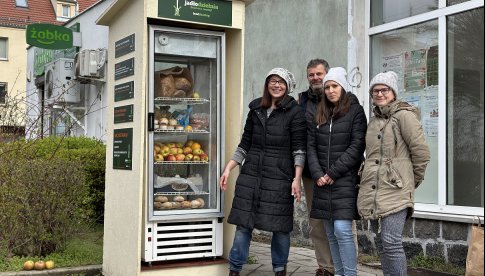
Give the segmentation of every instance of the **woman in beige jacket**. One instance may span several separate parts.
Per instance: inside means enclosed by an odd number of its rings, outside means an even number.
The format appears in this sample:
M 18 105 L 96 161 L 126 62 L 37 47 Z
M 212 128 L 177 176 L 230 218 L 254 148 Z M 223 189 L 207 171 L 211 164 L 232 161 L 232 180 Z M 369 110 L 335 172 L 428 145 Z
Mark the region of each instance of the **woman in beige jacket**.
M 366 160 L 362 173 L 357 205 L 360 216 L 364 219 L 379 220 L 383 251 L 381 255 L 381 259 L 384 275 L 406 275 L 407 263 L 402 243 L 402 234 L 406 218 L 411 217 L 414 209 L 414 192 L 423 180 L 426 167 L 430 159 L 430 153 L 425 139 L 417 108 L 405 102 L 398 100 L 397 74 L 390 71 L 385 73 L 379 73 L 371 81 L 369 90 L 374 106 L 374 117 L 370 120 L 366 135 Z

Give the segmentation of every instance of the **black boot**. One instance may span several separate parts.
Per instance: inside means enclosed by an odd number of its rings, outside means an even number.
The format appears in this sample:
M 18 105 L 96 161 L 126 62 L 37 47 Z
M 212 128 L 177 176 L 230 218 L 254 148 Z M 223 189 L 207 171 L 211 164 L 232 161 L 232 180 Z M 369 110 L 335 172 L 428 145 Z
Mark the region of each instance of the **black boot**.
M 230 270 L 232 271 L 229 272 L 229 276 L 240 276 L 240 273 L 235 271 Z

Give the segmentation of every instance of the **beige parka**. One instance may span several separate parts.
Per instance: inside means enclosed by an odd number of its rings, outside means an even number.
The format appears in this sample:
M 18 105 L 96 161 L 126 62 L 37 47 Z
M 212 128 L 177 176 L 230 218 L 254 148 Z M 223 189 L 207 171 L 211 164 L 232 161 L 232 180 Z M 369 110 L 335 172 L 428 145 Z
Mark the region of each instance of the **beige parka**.
M 366 159 L 362 173 L 357 205 L 360 216 L 364 219 L 378 219 L 408 208 L 408 218 L 412 215 L 414 208 L 414 192 L 423 180 L 426 167 L 430 159 L 430 153 L 419 118 L 419 113 L 417 109 L 405 102 L 397 100 L 388 105 L 374 108 L 374 116 L 369 123 L 366 135 Z

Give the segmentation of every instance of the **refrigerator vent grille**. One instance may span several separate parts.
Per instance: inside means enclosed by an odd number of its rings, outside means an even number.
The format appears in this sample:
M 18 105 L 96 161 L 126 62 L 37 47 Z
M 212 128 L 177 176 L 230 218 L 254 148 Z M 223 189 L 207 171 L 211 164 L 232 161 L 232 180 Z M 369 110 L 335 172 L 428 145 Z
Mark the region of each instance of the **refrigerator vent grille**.
M 213 256 L 215 249 L 214 241 L 215 231 L 215 226 L 213 221 L 210 220 L 206 221 L 177 222 L 159 223 L 156 224 L 155 240 L 156 244 L 156 256 L 160 259 L 166 259 L 193 258 Z

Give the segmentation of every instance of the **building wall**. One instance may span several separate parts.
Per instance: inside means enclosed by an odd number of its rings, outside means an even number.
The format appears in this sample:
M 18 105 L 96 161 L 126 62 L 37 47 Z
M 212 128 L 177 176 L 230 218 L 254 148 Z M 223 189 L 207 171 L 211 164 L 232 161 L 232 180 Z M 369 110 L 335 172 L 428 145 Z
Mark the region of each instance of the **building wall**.
M 12 28 L 0 26 L 0 37 L 8 38 L 7 47 L 7 60 L 0 60 L 0 82 L 7 82 L 7 101 L 10 101 L 9 106 L 4 106 L 0 105 L 0 109 L 7 108 L 11 109 L 13 108 L 10 104 L 15 104 L 15 109 L 13 115 L 6 115 L 11 113 L 8 112 L 0 116 L 0 125 L 11 125 L 24 126 L 24 115 L 25 105 L 22 103 L 25 96 L 26 78 L 26 70 L 27 58 L 26 49 L 25 30 L 20 28 Z M 4 112 L 0 111 L 0 115 Z

